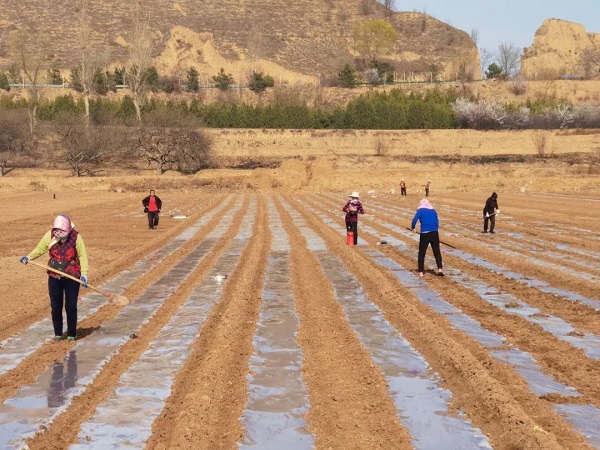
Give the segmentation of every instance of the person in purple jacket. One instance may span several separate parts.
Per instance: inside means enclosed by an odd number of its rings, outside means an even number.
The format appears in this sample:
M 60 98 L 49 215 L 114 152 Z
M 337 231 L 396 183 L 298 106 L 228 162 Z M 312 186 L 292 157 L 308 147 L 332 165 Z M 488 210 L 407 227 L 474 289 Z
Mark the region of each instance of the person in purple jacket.
M 350 198 L 342 209 L 342 211 L 346 213 L 345 219 L 347 230 L 347 232 L 353 231 L 354 235 L 354 245 L 357 245 L 358 239 L 358 234 L 357 230 L 358 224 L 358 214 L 365 214 L 361 203 L 359 200 L 359 192 L 353 192 L 349 196 Z
M 426 198 L 421 201 L 411 224 L 411 229 L 414 233 L 417 221 L 420 221 L 420 234 L 418 260 L 418 274 L 421 278 L 424 274 L 424 264 L 425 256 L 428 246 L 431 244 L 437 266 L 437 274 L 443 277 L 443 267 L 442 258 L 440 250 L 439 229 L 439 219 L 437 213 Z

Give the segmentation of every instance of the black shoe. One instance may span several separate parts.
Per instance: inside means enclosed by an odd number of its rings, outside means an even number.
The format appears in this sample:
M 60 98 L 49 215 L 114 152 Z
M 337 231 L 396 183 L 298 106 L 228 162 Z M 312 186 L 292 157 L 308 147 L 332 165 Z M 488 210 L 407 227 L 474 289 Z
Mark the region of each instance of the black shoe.
M 483 230 L 482 233 L 487 233 L 488 231 L 487 230 Z
M 493 231 L 488 232 L 491 234 L 495 234 L 495 231 L 491 230 Z

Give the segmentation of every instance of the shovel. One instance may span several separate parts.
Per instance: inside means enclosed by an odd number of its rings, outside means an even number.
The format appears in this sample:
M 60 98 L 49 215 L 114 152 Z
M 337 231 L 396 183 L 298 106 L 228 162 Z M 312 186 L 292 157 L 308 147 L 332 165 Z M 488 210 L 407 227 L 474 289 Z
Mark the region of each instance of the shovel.
M 88 283 L 88 288 L 93 290 L 108 298 L 110 302 L 117 305 L 122 306 L 126 305 L 130 303 L 127 297 L 117 294 L 110 293 L 102 290 Z M 77 282 L 83 285 L 83 282 L 79 279 L 75 277 L 53 268 L 43 264 L 30 260 L 27 264 L 32 264 L 50 271 Z

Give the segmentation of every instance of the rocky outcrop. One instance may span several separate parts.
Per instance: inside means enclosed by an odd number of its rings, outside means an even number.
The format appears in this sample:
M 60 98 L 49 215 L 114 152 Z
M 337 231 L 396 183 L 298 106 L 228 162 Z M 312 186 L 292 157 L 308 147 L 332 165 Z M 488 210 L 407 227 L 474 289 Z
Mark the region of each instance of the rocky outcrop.
M 594 78 L 598 76 L 598 69 L 600 65 L 600 33 L 587 33 L 583 25 L 558 19 L 547 19 L 537 31 L 532 45 L 524 50 L 521 62 L 521 72 L 529 79 L 555 79 L 559 77 L 568 78 Z
M 183 70 L 192 65 L 203 68 L 206 77 L 216 74 L 220 67 L 229 68 L 236 80 L 249 70 L 258 68 L 283 81 L 303 82 L 308 78 L 313 82 L 337 73 L 347 61 L 352 63 L 356 57 L 352 35 L 355 24 L 362 20 L 387 19 L 397 30 L 399 37 L 395 50 L 384 58 L 395 68 L 397 79 L 420 76 L 434 69 L 439 79 L 454 79 L 458 76 L 480 78 L 479 59 L 475 44 L 468 34 L 425 14 L 405 12 L 390 12 L 374 0 L 323 1 L 303 0 L 258 0 L 250 2 L 237 0 L 179 0 L 175 2 L 148 0 L 144 2 L 146 16 L 150 18 L 154 32 L 154 55 L 158 66 L 169 75 L 184 76 Z M 9 0 L 0 0 L 4 26 L 0 27 L 0 43 L 10 29 L 25 24 L 52 38 L 56 65 L 68 70 L 74 65 L 77 45 L 74 27 L 75 13 L 72 2 L 53 0 L 34 0 L 19 3 Z M 124 61 L 127 53 L 127 36 L 131 21 L 131 0 L 90 1 L 89 9 L 95 29 L 92 39 L 95 43 L 110 46 L 113 62 Z

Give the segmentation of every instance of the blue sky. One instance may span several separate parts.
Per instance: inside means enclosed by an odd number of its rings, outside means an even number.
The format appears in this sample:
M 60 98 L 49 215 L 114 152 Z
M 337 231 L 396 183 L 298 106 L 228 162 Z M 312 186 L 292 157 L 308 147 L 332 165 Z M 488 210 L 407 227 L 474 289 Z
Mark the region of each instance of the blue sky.
M 495 53 L 501 42 L 511 43 L 520 48 L 531 46 L 536 31 L 546 18 L 555 18 L 583 24 L 587 32 L 600 33 L 600 0 L 431 0 L 427 1 L 413 0 L 396 0 L 395 9 L 399 11 L 411 11 L 424 12 L 455 27 L 470 33 L 472 29 L 478 30 L 480 48 L 484 48 Z

